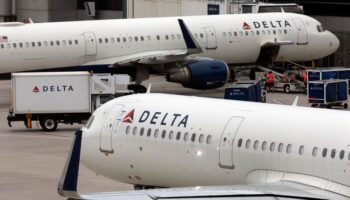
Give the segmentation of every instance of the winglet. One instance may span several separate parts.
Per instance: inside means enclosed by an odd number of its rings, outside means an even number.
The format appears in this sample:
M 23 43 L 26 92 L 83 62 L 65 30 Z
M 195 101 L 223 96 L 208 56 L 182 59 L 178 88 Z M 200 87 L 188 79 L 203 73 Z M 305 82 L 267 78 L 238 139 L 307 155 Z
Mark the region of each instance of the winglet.
M 68 156 L 60 181 L 58 185 L 58 194 L 64 197 L 66 197 L 74 199 L 82 199 L 77 192 L 77 186 L 79 169 L 80 155 L 81 148 L 82 134 L 82 130 L 77 130 L 79 131 L 76 131 L 70 151 L 70 153 Z
M 150 83 L 147 89 L 147 92 L 145 93 L 150 94 L 151 92 L 151 85 Z
M 203 52 L 199 45 L 185 23 L 182 19 L 178 19 L 178 20 L 182 33 L 184 39 L 187 47 L 189 50 L 198 52 L 199 53 Z
M 299 96 L 296 96 L 296 97 L 293 102 L 292 106 L 298 106 L 298 102 Z

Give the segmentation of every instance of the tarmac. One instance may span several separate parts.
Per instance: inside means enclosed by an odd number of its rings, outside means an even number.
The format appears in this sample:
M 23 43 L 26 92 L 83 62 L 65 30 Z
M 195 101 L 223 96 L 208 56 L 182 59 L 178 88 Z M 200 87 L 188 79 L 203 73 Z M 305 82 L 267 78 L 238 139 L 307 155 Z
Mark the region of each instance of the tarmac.
M 57 186 L 71 145 L 74 132 L 82 126 L 77 124 L 73 125 L 65 125 L 59 124 L 57 131 L 52 133 L 43 132 L 37 123 L 33 123 L 33 129 L 26 129 L 23 123 L 19 122 L 14 122 L 12 128 L 9 127 L 6 119 L 10 105 L 11 81 L 0 81 L 0 199 L 15 200 L 34 200 L 42 199 L 59 200 L 66 199 L 57 195 Z M 120 191 L 134 189 L 131 185 L 124 184 L 95 174 L 82 165 L 80 168 L 78 188 L 79 193 L 85 193 L 111 191 Z M 152 76 L 151 79 L 144 83 L 145 86 L 152 82 L 152 92 L 157 93 L 166 93 L 217 98 L 223 98 L 225 87 L 207 91 L 194 90 L 183 88 L 180 84 L 170 83 L 166 82 L 162 76 Z M 286 94 L 274 92 L 275 93 L 268 93 L 267 99 L 267 103 L 273 103 L 292 104 L 296 96 L 299 96 L 299 106 L 310 106 L 307 102 L 306 94 Z

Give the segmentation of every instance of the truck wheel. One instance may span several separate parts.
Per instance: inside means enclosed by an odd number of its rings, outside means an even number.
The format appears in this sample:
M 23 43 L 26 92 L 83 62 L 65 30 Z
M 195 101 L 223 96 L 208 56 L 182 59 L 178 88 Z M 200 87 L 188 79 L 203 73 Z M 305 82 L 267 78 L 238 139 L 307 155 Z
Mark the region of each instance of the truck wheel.
M 50 132 L 56 130 L 56 129 L 58 125 L 58 123 L 55 117 L 49 116 L 47 116 L 43 118 L 40 121 L 40 125 L 44 131 L 46 131 Z
M 290 85 L 285 85 L 284 88 L 284 92 L 286 93 L 290 93 Z

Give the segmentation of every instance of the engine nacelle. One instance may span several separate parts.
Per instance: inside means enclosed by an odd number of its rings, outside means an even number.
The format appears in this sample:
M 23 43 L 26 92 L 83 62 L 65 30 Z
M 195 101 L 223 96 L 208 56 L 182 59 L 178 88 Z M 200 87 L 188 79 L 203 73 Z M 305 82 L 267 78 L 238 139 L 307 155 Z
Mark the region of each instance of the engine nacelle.
M 167 75 L 167 81 L 171 82 L 180 83 L 185 87 L 195 89 L 205 90 L 208 89 L 213 89 L 221 87 L 228 81 L 230 75 L 230 71 L 226 63 L 222 61 L 214 60 L 203 60 L 201 61 L 191 61 L 185 64 L 185 66 L 177 71 Z

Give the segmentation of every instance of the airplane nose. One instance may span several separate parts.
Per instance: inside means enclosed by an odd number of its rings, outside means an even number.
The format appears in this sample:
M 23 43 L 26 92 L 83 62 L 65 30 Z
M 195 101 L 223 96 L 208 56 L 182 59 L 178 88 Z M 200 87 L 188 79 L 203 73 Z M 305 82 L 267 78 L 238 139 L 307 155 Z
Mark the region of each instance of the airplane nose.
M 335 35 L 331 33 L 332 34 L 332 38 L 330 42 L 330 47 L 333 51 L 333 52 L 337 51 L 340 45 L 340 41 L 339 40 Z

